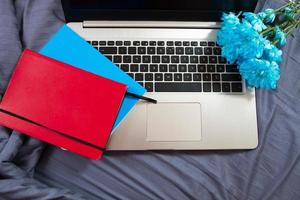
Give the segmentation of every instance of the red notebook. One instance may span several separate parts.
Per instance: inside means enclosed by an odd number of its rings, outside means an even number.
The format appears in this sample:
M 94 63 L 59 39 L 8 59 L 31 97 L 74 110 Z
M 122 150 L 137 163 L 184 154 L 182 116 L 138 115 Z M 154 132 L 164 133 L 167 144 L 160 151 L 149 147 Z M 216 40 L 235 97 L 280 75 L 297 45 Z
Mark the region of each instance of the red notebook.
M 25 50 L 22 55 L 16 67 L 9 84 L 0 104 L 0 124 L 10 128 L 52 144 L 89 158 L 94 159 L 100 158 L 104 150 L 115 120 L 127 89 L 127 86 L 119 83 L 71 66 L 29 50 Z

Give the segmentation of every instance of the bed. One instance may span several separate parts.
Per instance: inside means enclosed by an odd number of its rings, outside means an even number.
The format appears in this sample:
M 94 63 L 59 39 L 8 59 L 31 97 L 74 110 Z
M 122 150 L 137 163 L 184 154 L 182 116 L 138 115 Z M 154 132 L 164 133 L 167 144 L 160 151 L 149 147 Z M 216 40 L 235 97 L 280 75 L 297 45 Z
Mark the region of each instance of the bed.
M 164 199 L 239 200 L 245 199 L 250 200 L 296 200 L 300 199 L 300 71 L 300 30 L 299 27 L 284 48 L 284 60 L 281 66 L 281 77 L 277 90 L 273 91 L 265 90 L 256 90 L 259 134 L 259 146 L 254 150 L 218 151 L 166 151 L 106 152 L 102 160 L 92 161 L 25 136 L 15 131 L 0 126 L 0 199 L 90 199 L 94 200 L 103 199 Z M 50 37 L 65 21 L 59 0 L 0 0 L 0 94 L 4 93 L 7 83 L 20 54 L 25 47 L 38 51 Z M 283 4 L 284 0 L 259 0 L 257 11 L 267 7 L 278 7 Z

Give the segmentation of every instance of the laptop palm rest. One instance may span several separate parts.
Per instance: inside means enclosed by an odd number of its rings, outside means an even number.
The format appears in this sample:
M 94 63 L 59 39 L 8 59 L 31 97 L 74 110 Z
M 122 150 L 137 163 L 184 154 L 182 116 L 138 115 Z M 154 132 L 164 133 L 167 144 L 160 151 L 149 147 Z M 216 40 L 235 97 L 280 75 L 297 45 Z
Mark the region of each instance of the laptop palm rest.
M 156 104 L 147 104 L 147 135 L 146 140 L 149 141 L 158 142 L 197 141 L 201 140 L 201 104 L 197 102 L 188 103 L 174 102 L 164 102 Z

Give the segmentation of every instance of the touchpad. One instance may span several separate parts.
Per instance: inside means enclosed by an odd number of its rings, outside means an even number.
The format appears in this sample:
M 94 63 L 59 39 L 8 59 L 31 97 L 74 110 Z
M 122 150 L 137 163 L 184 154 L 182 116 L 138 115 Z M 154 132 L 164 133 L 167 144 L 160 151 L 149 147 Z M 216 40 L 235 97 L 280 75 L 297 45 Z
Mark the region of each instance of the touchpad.
M 149 104 L 147 106 L 147 141 L 163 141 L 195 141 L 201 139 L 201 107 L 200 103 L 179 103 L 165 102 L 167 103 Z

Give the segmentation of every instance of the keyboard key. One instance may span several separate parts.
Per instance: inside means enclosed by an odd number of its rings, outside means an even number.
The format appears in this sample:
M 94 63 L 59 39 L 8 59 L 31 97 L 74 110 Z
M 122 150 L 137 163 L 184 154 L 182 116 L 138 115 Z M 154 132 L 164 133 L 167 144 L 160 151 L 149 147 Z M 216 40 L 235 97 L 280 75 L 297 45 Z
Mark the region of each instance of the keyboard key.
M 175 41 L 175 46 L 182 46 L 182 42 L 180 41 Z
M 113 58 L 113 62 L 116 63 L 122 63 L 122 56 L 114 56 Z
M 151 82 L 146 82 L 145 85 L 146 90 L 149 92 L 153 92 L 153 83 Z
M 190 46 L 190 42 L 188 41 L 184 41 L 183 44 L 183 46 Z
M 209 63 L 216 64 L 217 62 L 218 61 L 216 56 L 209 56 Z
M 171 63 L 179 63 L 179 56 L 171 56 Z
M 230 92 L 230 84 L 228 83 L 222 83 L 222 92 Z
M 242 92 L 243 90 L 242 83 L 231 83 L 231 86 L 232 92 Z
M 196 47 L 195 50 L 195 54 L 198 55 L 203 55 L 203 48 L 201 47 Z
M 198 56 L 190 56 L 190 63 L 198 63 L 199 61 L 198 60 Z
M 152 63 L 160 63 L 160 56 L 152 56 Z
M 119 47 L 119 54 L 127 54 L 127 48 L 125 47 Z
M 241 81 L 242 79 L 240 74 L 222 74 L 222 81 Z
M 127 64 L 121 64 L 121 69 L 125 72 L 129 72 L 129 65 Z
M 212 74 L 212 81 L 220 81 L 220 74 Z
M 128 47 L 128 54 L 136 54 L 136 47 Z
M 181 56 L 180 61 L 181 59 L 181 63 L 189 63 L 189 57 L 187 56 Z
M 143 46 L 148 46 L 149 42 L 147 41 L 142 41 L 141 44 Z
M 159 46 L 164 46 L 165 44 L 165 42 L 163 41 L 158 41 L 157 44 Z
M 211 92 L 211 83 L 203 83 L 203 92 Z
M 179 72 L 186 72 L 187 70 L 187 66 L 185 65 L 180 65 L 178 66 L 179 68 Z
M 116 41 L 116 45 L 118 46 L 122 46 L 123 45 L 123 41 Z
M 140 67 L 140 72 L 148 72 L 149 70 L 149 66 L 144 64 L 141 64 Z
M 106 45 L 106 41 L 99 41 L 99 45 L 101 46 L 105 46 Z
M 183 75 L 183 80 L 186 81 L 192 81 L 192 74 L 190 73 L 186 73 L 184 74 Z
M 163 81 L 163 74 L 161 73 L 155 73 L 155 81 Z
M 130 72 L 138 72 L 138 70 L 139 68 L 137 64 L 131 64 L 130 67 Z
M 167 41 L 167 46 L 174 46 L 174 42 L 172 41 Z
M 134 74 L 132 73 L 127 73 L 130 77 L 134 79 Z
M 227 62 L 225 58 L 220 56 L 218 56 L 218 63 L 222 64 L 226 64 Z
M 200 56 L 200 63 L 208 63 L 208 57 L 206 56 Z
M 238 67 L 237 69 L 237 65 L 226 65 L 226 72 L 239 72 Z
M 141 56 L 133 56 L 133 63 L 141 63 Z
M 175 48 L 173 47 L 167 47 L 166 50 L 166 54 L 174 54 L 175 52 Z
M 156 50 L 155 47 L 148 47 L 147 50 L 147 54 L 156 54 Z
M 140 41 L 133 41 L 133 45 L 136 46 L 140 46 Z
M 106 56 L 107 58 L 112 61 L 113 58 L 111 57 L 113 56 L 107 55 Z
M 146 47 L 138 47 L 138 54 L 146 54 Z
M 162 56 L 162 63 L 170 63 L 170 56 Z
M 169 72 L 177 72 L 177 65 L 169 65 Z
M 210 47 L 205 47 L 204 50 L 204 54 L 207 55 L 212 55 L 212 48 Z
M 145 63 L 150 63 L 151 61 L 151 57 L 149 56 L 142 56 L 142 62 Z
M 163 47 L 158 47 L 157 50 L 157 54 L 165 54 L 165 48 Z
M 174 76 L 174 81 L 182 81 L 182 74 L 180 73 L 175 73 Z
M 193 81 L 201 81 L 201 74 L 199 73 L 194 73 L 193 76 Z
M 207 65 L 207 72 L 215 72 L 215 65 Z
M 198 42 L 196 41 L 192 41 L 191 44 L 191 46 L 198 46 Z
M 113 41 L 109 41 L 108 40 L 107 45 L 111 46 L 115 45 L 115 42 Z
M 209 41 L 208 44 L 208 46 L 215 46 L 215 42 L 211 41 Z
M 214 47 L 213 49 L 214 55 L 221 55 L 221 48 L 219 47 Z
M 146 73 L 145 76 L 145 81 L 153 81 L 153 73 Z
M 100 49 L 96 46 L 92 46 L 97 50 L 98 50 Z
M 185 54 L 190 55 L 192 55 L 194 52 L 192 47 L 186 47 L 185 50 Z
M 158 72 L 158 65 L 154 64 L 150 65 L 150 72 Z
M 201 92 L 202 90 L 201 83 L 191 83 L 167 82 L 157 82 L 159 83 L 155 83 L 155 91 L 158 92 Z
M 99 47 L 99 51 L 103 54 L 117 54 L 117 47 Z
M 159 64 L 159 71 L 162 72 L 167 72 L 167 68 L 168 70 L 167 65 L 165 65 L 161 64 L 160 66 Z
M 221 84 L 219 83 L 213 83 L 213 92 L 221 92 Z
M 203 75 L 203 81 L 211 81 L 211 74 L 205 73 Z
M 198 72 L 206 72 L 206 66 L 204 65 L 198 65 L 197 68 L 198 68 Z
M 224 65 L 217 65 L 217 72 L 224 72 L 225 70 L 225 69 Z
M 92 45 L 98 46 L 96 45 L 98 45 L 98 41 L 92 41 Z
M 165 73 L 164 76 L 164 80 L 167 81 L 172 81 L 173 79 L 173 75 L 170 73 Z
M 142 73 L 136 73 L 135 76 L 135 80 L 138 81 L 143 81 L 144 79 L 144 74 Z
M 144 86 L 143 82 L 138 82 L 140 85 L 144 87 Z
M 131 63 L 131 56 L 123 56 L 123 63 Z
M 203 41 L 201 41 L 200 44 L 200 46 L 207 46 L 207 42 Z
M 155 41 L 151 41 L 149 42 L 150 46 L 156 46 L 157 42 Z
M 131 41 L 124 41 L 124 46 L 130 46 L 131 45 Z
M 196 72 L 196 65 L 188 65 L 188 72 Z
M 91 41 L 87 41 L 87 43 L 91 44 Z
M 176 47 L 176 54 L 184 54 L 184 48 L 182 47 Z

